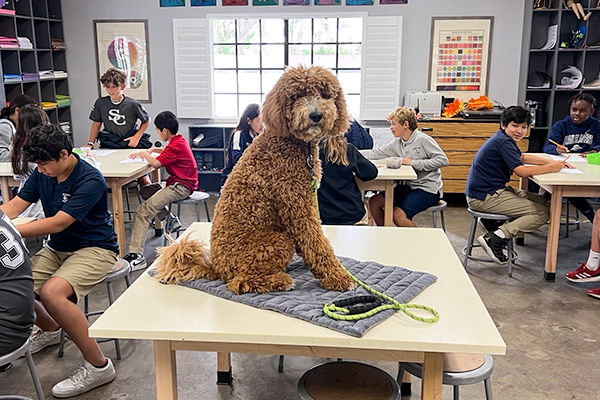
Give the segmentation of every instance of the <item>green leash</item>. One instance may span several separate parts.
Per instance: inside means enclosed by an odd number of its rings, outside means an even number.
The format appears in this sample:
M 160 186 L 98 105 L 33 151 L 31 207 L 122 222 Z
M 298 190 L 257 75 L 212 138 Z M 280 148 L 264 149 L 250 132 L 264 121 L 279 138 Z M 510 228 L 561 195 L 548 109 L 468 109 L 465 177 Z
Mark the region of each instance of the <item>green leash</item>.
M 391 304 L 380 305 L 380 301 L 367 300 L 368 295 L 357 298 L 358 302 L 351 299 L 339 300 L 331 304 L 327 304 L 323 306 L 323 312 L 328 316 L 336 320 L 350 321 L 354 321 L 370 317 L 382 311 L 392 309 L 398 309 L 414 320 L 427 323 L 433 323 L 439 320 L 439 312 L 428 306 L 416 304 L 404 304 L 370 287 L 354 276 L 338 261 L 342 269 L 359 285 L 369 292 Z M 309 146 L 309 155 L 307 163 L 311 170 L 311 186 L 313 190 L 317 206 L 317 215 L 319 216 L 317 189 L 318 191 L 318 181 L 314 173 L 312 158 Z M 426 318 L 416 315 L 408 309 L 419 309 L 428 311 L 434 316 Z M 370 302 L 376 306 L 344 307 L 346 305 Z

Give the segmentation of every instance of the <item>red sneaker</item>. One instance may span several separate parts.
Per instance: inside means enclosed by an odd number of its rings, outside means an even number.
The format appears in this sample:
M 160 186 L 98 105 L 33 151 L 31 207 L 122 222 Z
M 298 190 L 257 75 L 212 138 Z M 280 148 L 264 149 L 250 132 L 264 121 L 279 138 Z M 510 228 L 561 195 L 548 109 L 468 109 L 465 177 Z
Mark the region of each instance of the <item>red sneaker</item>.
M 585 263 L 583 263 L 575 270 L 567 273 L 566 277 L 569 281 L 576 282 L 591 282 L 600 281 L 600 268 L 594 271 L 587 268 Z
M 599 299 L 600 299 L 600 288 L 595 288 L 597 289 L 592 289 L 588 290 L 588 296 L 593 297 Z

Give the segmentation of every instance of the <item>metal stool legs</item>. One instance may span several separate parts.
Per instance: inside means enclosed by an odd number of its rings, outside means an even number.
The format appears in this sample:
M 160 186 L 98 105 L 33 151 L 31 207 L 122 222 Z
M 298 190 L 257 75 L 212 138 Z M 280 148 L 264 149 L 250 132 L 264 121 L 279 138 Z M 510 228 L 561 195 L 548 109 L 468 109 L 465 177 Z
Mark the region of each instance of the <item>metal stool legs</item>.
M 30 350 L 30 342 L 29 337 L 20 347 L 13 351 L 9 353 L 0 356 L 0 365 L 4 365 L 16 360 L 22 356 L 26 356 L 25 357 L 34 386 L 37 396 L 39 400 L 45 400 L 44 394 L 35 366 Z M 0 396 L 0 398 L 11 399 L 25 399 L 24 397 L 14 396 Z

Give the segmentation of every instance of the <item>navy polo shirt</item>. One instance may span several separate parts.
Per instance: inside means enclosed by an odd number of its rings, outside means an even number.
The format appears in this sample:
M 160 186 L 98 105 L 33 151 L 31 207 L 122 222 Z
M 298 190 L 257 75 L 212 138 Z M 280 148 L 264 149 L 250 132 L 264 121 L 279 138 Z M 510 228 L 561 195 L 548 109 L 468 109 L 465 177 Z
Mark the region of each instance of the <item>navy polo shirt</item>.
M 49 245 L 55 250 L 70 252 L 89 247 L 98 247 L 113 251 L 118 252 L 117 236 L 114 231 L 107 206 L 107 185 L 99 170 L 82 160 L 76 154 L 72 154 L 77 158 L 77 164 L 69 176 L 65 181 L 58 183 L 56 178 L 47 176 L 35 169 L 18 195 L 22 199 L 33 204 L 40 198 L 46 218 L 54 216 L 62 210 L 77 220 L 61 232 L 50 235 Z
M 466 195 L 471 198 L 485 200 L 486 195 L 495 193 L 498 190 L 504 188 L 509 181 L 513 171 L 517 166 L 523 165 L 522 154 L 515 141 L 504 132 L 504 130 L 499 130 L 480 148 L 475 157 L 467 179 L 466 190 Z

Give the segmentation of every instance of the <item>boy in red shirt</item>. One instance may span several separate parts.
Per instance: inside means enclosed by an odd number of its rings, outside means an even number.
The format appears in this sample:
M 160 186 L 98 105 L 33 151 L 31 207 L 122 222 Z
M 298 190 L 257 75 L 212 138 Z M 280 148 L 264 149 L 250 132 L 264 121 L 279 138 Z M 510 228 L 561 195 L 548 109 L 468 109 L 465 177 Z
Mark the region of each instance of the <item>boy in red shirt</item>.
M 144 202 L 136 209 L 129 248 L 129 253 L 123 258 L 131 264 L 132 270 L 138 270 L 146 268 L 146 261 L 142 253 L 146 238 L 147 229 L 151 220 L 170 203 L 187 198 L 198 188 L 197 165 L 191 150 L 187 142 L 178 132 L 179 124 L 176 116 L 171 111 L 164 111 L 157 115 L 154 121 L 155 128 L 161 140 L 169 142 L 165 148 L 153 148 L 131 154 L 129 158 L 140 158 L 145 160 L 152 166 L 156 168 L 164 167 L 170 176 L 166 182 L 166 186 L 158 191 Z M 160 153 L 156 158 L 151 155 L 153 153 Z

